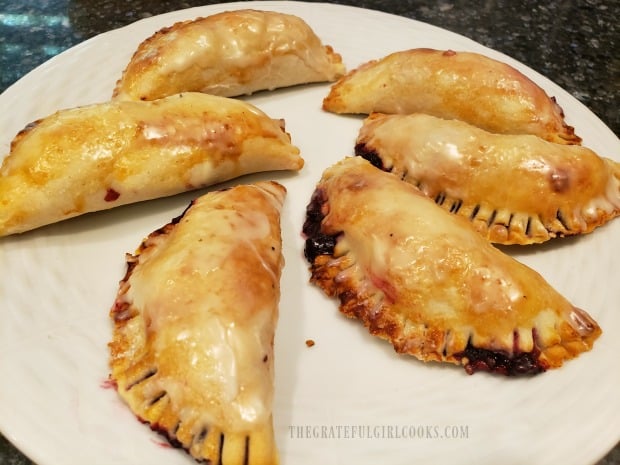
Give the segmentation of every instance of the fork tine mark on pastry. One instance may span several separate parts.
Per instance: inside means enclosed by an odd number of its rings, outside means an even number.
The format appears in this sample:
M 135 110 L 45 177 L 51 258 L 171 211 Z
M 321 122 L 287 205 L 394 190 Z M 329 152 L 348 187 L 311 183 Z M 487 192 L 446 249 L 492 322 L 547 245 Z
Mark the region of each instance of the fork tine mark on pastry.
M 136 100 L 151 100 L 182 92 L 194 91 L 229 97 L 233 97 L 260 91 L 308 83 L 334 81 L 346 72 L 341 57 L 329 46 L 324 45 L 307 23 L 297 16 L 275 12 L 245 9 L 225 12 L 178 23 L 157 32 L 140 44 L 120 78 L 113 93 L 113 98 Z
M 564 120 L 564 113 L 554 98 L 548 96 L 544 90 L 516 69 L 504 63 L 477 53 L 447 51 L 422 48 L 396 52 L 379 59 L 368 62 L 351 71 L 333 84 L 323 103 L 323 108 L 329 112 L 370 114 L 374 112 L 393 114 L 425 113 L 448 119 L 459 119 L 491 132 L 511 134 L 533 134 L 554 142 L 566 144 L 579 144 L 581 140 Z
M 30 125 L 16 136 L 0 170 L 0 236 L 22 232 L 86 213 L 171 195 L 203 187 L 254 172 L 276 170 L 299 170 L 304 165 L 298 148 L 291 144 L 290 136 L 284 130 L 282 121 L 273 119 L 251 104 L 238 100 L 198 93 L 185 93 L 150 102 L 130 101 L 113 101 L 60 111 Z
M 308 206 L 303 231 L 306 238 L 305 254 L 310 264 L 311 281 L 328 295 L 339 299 L 341 312 L 347 316 L 361 320 L 370 333 L 391 342 L 397 352 L 410 354 L 423 361 L 437 361 L 464 365 L 467 372 L 486 371 L 507 375 L 534 374 L 556 367 L 590 349 L 601 332 L 597 323 L 584 311 L 574 306 L 553 288 L 536 272 L 495 248 L 463 218 L 449 213 L 420 192 L 417 188 L 375 167 L 361 157 L 349 157 L 327 169 L 317 187 Z
M 620 215 L 620 163 L 601 157 L 588 148 L 581 146 L 556 144 L 531 135 L 511 135 L 493 134 L 458 120 L 446 120 L 423 114 L 397 115 L 373 114 L 367 118 L 359 132 L 355 148 L 356 154 L 368 159 L 375 165 L 416 186 L 443 208 L 470 219 L 478 231 L 493 242 L 505 244 L 522 244 L 539 243 L 557 237 L 588 233 Z M 507 183 L 512 178 L 515 182 Z
M 184 213 L 165 226 L 152 232 L 127 259 L 127 269 L 110 312 L 114 336 L 109 344 L 111 375 L 120 396 L 139 419 L 169 439 L 172 445 L 186 449 L 196 460 L 222 464 L 276 465 L 278 461 L 272 422 L 273 386 L 274 378 L 273 347 L 280 292 L 280 277 L 283 264 L 280 225 L 280 213 L 285 194 L 285 188 L 276 182 L 261 182 L 208 193 L 194 200 Z

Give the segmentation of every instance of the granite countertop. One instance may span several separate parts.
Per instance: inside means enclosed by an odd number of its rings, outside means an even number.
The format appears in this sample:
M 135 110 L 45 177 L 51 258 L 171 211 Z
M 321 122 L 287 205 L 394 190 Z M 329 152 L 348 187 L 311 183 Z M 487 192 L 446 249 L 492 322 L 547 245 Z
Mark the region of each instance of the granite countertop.
M 620 132 L 619 92 L 620 84 L 619 32 L 617 20 L 620 9 L 617 0 L 569 0 L 542 2 L 535 0 L 482 0 L 472 9 L 473 2 L 462 0 L 367 0 L 333 2 L 385 11 L 429 23 L 460 34 L 517 59 L 558 84 L 592 110 L 617 136 Z M 167 0 L 156 2 L 144 0 L 27 0 L 19 2 L 0 0 L 0 92 L 38 65 L 60 52 L 93 36 L 146 17 L 174 10 L 218 2 Z M 16 450 L 0 435 L 0 465 L 24 465 L 32 463 Z M 619 444 L 596 465 L 620 465 L 620 448 Z

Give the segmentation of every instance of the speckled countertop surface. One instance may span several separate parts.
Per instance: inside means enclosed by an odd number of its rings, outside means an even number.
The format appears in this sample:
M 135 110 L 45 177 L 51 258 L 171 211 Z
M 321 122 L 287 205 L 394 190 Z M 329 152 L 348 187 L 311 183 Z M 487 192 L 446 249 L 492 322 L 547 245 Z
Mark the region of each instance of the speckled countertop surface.
M 483 0 L 476 2 L 461 0 L 367 0 L 332 2 L 364 7 L 397 14 L 432 24 L 463 35 L 515 58 L 558 84 L 591 109 L 616 135 L 620 134 L 620 115 L 619 109 L 620 71 L 618 17 L 620 13 L 620 3 L 616 0 L 572 0 L 541 2 L 537 0 Z M 125 25 L 142 18 L 174 10 L 219 2 L 191 1 L 103 0 L 0 0 L 0 92 L 31 70 L 54 55 L 94 35 Z M 12 447 L 4 437 L 0 435 L 0 465 L 30 465 L 30 461 Z M 596 465 L 620 465 L 620 445 L 619 445 Z M 557 447 L 571 447 L 568 443 Z

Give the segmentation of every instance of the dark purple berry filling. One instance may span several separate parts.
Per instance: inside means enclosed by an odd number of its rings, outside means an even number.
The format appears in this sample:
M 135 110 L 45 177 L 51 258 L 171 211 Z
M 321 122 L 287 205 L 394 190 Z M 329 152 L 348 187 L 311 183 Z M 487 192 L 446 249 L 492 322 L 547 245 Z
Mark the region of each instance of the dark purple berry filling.
M 387 171 L 384 165 L 382 160 L 376 152 L 372 150 L 368 150 L 365 144 L 361 143 L 355 144 L 355 155 L 360 156 L 368 161 L 374 166 L 384 171 Z
M 459 359 L 467 358 L 465 369 L 469 375 L 479 371 L 486 371 L 510 376 L 525 375 L 534 375 L 545 371 L 545 367 L 541 365 L 538 360 L 539 352 L 536 350 L 532 352 L 523 352 L 510 356 L 504 353 L 474 347 L 469 343 L 464 351 L 454 355 Z
M 313 263 L 317 256 L 322 255 L 333 255 L 336 242 L 336 235 L 332 235 L 324 234 L 321 230 L 321 223 L 324 217 L 322 208 L 326 201 L 323 190 L 317 189 L 313 194 L 311 200 L 306 209 L 306 218 L 304 223 L 302 232 L 306 239 L 305 243 L 304 254 L 309 263 Z

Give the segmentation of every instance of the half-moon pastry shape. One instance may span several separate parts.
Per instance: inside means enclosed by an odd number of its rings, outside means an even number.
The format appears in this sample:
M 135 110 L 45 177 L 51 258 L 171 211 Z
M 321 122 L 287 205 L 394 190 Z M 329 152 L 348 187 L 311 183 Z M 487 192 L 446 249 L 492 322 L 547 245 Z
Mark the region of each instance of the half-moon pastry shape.
M 445 209 L 469 219 L 479 231 L 491 241 L 504 244 L 521 244 L 540 243 L 555 237 L 588 233 L 620 214 L 620 163 L 601 157 L 587 147 L 552 143 L 531 135 L 504 135 L 490 133 L 458 120 L 445 120 L 424 114 L 396 115 L 373 114 L 365 120 L 357 139 L 355 151 L 379 167 L 416 186 Z
M 448 119 L 459 119 L 491 132 L 510 134 L 532 134 L 554 142 L 566 144 L 577 144 L 582 140 L 574 134 L 574 129 L 565 123 L 563 111 L 553 98 L 548 96 L 544 90 L 520 72 L 509 65 L 477 53 L 446 51 L 421 48 L 392 53 L 381 59 L 368 62 L 351 71 L 332 85 L 330 92 L 323 102 L 323 108 L 331 112 L 369 114 L 376 112 L 392 114 L 425 113 Z
M 121 205 L 167 196 L 217 183 L 253 172 L 273 170 L 299 170 L 304 165 L 298 148 L 292 145 L 281 120 L 273 120 L 256 107 L 242 101 L 196 93 L 185 93 L 150 102 L 132 101 L 113 101 L 60 111 L 31 124 L 16 136 L 0 170 L 0 235 L 18 233 L 89 212 L 107 209 Z
M 409 354 L 423 361 L 436 361 L 462 364 L 469 373 L 482 370 L 510 375 L 538 373 L 556 367 L 590 349 L 601 331 L 596 322 L 584 311 L 574 306 L 548 284 L 540 274 L 500 251 L 474 230 L 467 220 L 447 212 L 413 186 L 373 166 L 362 157 L 349 157 L 326 170 L 309 203 L 303 231 L 306 237 L 305 254 L 311 265 L 311 281 L 329 295 L 340 299 L 340 311 L 347 316 L 361 320 L 371 334 L 390 341 L 397 352 Z
M 185 449 L 200 462 L 219 464 L 278 465 L 278 455 L 273 432 L 272 408 L 274 392 L 274 336 L 277 323 L 281 272 L 283 261 L 281 250 L 280 213 L 285 194 L 284 187 L 274 182 L 260 182 L 208 193 L 196 199 L 181 216 L 149 235 L 134 254 L 127 254 L 127 270 L 110 313 L 114 325 L 112 340 L 109 344 L 111 375 L 120 396 L 139 419 L 169 439 L 172 445 Z
M 193 20 L 177 23 L 170 27 L 160 30 L 140 44 L 118 82 L 113 93 L 114 98 L 133 100 L 152 100 L 181 92 L 196 91 L 230 97 L 306 83 L 333 81 L 346 72 L 341 57 L 329 46 L 325 46 L 306 22 L 297 16 L 275 12 L 245 9 L 225 12 Z

